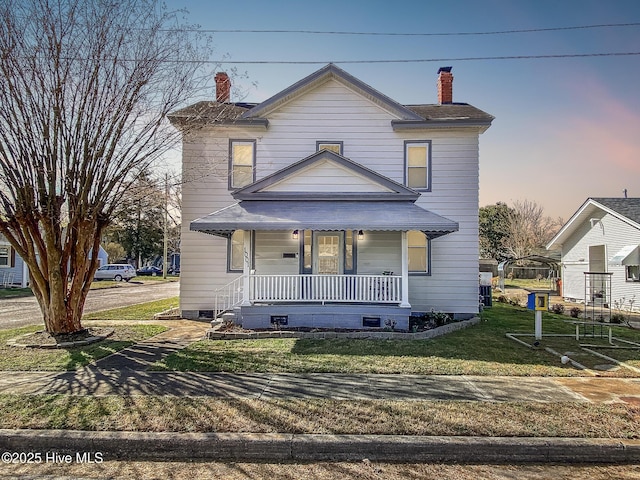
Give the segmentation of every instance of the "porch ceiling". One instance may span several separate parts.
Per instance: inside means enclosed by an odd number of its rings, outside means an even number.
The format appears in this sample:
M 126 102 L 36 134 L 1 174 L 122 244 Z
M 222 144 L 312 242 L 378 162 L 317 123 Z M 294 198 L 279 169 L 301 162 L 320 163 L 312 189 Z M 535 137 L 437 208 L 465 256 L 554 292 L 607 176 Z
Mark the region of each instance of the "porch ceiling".
M 245 200 L 193 221 L 190 225 L 190 230 L 226 237 L 236 230 L 335 230 L 404 231 L 413 230 L 422 231 L 430 238 L 435 238 L 458 230 L 458 223 L 422 208 L 412 202 L 340 201 L 253 201 Z

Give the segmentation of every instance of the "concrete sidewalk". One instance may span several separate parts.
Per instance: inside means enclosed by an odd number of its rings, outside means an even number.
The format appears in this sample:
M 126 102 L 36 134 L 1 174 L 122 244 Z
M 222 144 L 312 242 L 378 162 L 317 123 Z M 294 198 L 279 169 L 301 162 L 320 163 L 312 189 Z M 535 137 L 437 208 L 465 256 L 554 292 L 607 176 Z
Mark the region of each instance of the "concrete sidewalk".
M 306 374 L 244 374 L 177 372 L 157 372 L 105 369 L 90 367 L 78 371 L 58 373 L 28 372 L 0 372 L 0 390 L 4 393 L 27 394 L 117 395 L 207 396 L 221 398 L 245 398 L 262 399 L 285 398 L 324 398 L 342 400 L 388 400 L 518 402 L 591 402 L 606 403 L 621 402 L 640 405 L 640 379 L 537 377 L 517 377 L 390 375 Z

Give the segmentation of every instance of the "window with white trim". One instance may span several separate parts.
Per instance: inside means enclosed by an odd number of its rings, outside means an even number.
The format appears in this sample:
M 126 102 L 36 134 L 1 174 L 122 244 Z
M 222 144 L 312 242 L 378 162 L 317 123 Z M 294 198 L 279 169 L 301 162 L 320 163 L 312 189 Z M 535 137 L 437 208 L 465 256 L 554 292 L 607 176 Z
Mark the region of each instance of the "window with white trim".
M 640 266 L 638 265 L 627 265 L 625 269 L 626 273 L 626 281 L 631 282 L 640 282 Z
M 340 155 L 342 155 L 343 151 L 343 142 L 339 141 L 316 141 L 316 147 L 317 151 L 323 150 L 328 150 Z
M 408 231 L 407 234 L 408 256 L 408 270 L 410 273 L 421 274 L 426 274 L 430 273 L 429 269 L 430 265 L 429 256 L 429 241 L 423 232 L 417 231 Z
M 229 189 L 241 188 L 254 182 L 255 156 L 255 148 L 256 142 L 253 140 L 230 140 L 229 180 Z
M 405 182 L 408 187 L 413 188 L 430 190 L 431 186 L 430 171 L 430 159 L 431 141 L 405 141 Z
M 237 230 L 230 236 L 228 251 L 228 271 L 232 272 L 237 271 L 241 272 L 244 268 L 244 230 Z

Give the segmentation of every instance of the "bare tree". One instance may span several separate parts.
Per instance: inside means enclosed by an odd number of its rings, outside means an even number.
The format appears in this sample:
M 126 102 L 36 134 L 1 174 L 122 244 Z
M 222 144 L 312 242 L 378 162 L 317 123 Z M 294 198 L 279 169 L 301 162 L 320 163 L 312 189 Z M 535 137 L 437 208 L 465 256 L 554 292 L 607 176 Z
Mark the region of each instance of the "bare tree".
M 512 258 L 521 258 L 535 253 L 543 249 L 546 244 L 555 234 L 562 225 L 562 219 L 552 219 L 551 217 L 544 215 L 544 209 L 534 201 L 525 200 L 523 201 L 515 201 L 510 210 L 508 216 L 508 234 L 504 240 L 504 245 L 508 252 Z
M 81 317 L 85 300 L 98 262 L 98 250 L 103 229 L 110 223 L 115 206 L 138 172 L 143 171 L 179 140 L 181 134 L 166 122 L 166 115 L 194 95 L 203 79 L 196 76 L 201 52 L 190 41 L 188 29 L 175 28 L 179 23 L 176 14 L 165 10 L 154 0 L 122 0 L 100 1 L 70 0 L 8 0 L 0 3 L 0 217 L 0 230 L 29 267 L 32 289 L 42 311 L 46 330 L 54 335 L 81 331 Z

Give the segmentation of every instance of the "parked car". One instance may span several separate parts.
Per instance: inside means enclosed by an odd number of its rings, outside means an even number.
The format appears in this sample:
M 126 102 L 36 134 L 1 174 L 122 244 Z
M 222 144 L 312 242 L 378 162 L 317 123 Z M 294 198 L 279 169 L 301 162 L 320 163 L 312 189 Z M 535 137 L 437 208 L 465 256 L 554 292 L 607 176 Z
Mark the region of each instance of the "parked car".
M 161 276 L 163 273 L 163 269 L 156 266 L 150 265 L 141 268 L 136 271 L 137 275 L 142 276 Z
M 174 275 L 179 275 L 180 273 L 180 266 L 178 265 L 174 266 L 170 266 L 168 269 L 168 273 Z
M 126 264 L 108 264 L 100 267 L 94 274 L 94 280 L 109 280 L 120 281 L 124 280 L 128 282 L 132 278 L 136 277 L 136 272 L 133 266 Z

